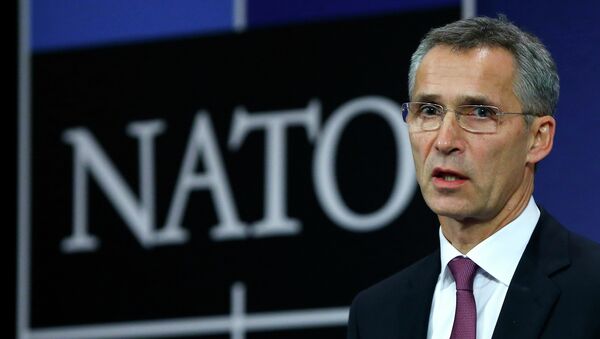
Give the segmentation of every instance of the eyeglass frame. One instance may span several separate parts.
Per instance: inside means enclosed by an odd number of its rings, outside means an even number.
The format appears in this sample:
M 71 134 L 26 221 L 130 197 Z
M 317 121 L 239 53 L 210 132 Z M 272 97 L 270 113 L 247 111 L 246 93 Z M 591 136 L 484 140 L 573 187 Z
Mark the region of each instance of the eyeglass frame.
M 494 112 L 495 117 L 500 117 L 504 115 L 516 115 L 533 116 L 538 117 L 543 115 L 527 112 L 503 112 L 498 107 L 491 105 L 483 105 L 473 104 L 459 105 L 452 109 L 443 106 L 439 104 L 427 102 L 420 102 L 416 101 L 414 102 L 406 102 L 401 105 L 403 121 L 408 125 L 410 129 L 415 128 L 407 120 L 408 116 L 410 113 L 410 104 L 422 104 L 436 108 L 436 112 L 435 116 L 439 118 L 437 127 L 429 129 L 425 129 L 419 126 L 419 130 L 412 130 L 416 132 L 421 131 L 435 131 L 441 128 L 445 114 L 450 111 L 454 112 L 459 126 L 468 132 L 477 133 L 496 133 L 498 126 L 498 119 L 492 119 L 495 122 L 494 131 L 484 131 L 473 129 L 463 125 L 461 122 L 461 117 L 466 116 L 476 116 L 473 114 L 459 112 L 460 108 L 470 107 L 473 108 L 486 108 Z

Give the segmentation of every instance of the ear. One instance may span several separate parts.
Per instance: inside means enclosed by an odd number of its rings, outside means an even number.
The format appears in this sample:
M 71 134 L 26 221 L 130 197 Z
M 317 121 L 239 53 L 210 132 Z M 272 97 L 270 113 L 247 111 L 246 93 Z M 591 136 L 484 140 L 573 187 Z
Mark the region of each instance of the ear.
M 551 152 L 556 128 L 556 122 L 554 118 L 550 116 L 542 116 L 535 119 L 532 123 L 530 127 L 531 138 L 530 145 L 527 157 L 527 162 L 530 163 L 535 164 L 539 162 L 543 159 Z

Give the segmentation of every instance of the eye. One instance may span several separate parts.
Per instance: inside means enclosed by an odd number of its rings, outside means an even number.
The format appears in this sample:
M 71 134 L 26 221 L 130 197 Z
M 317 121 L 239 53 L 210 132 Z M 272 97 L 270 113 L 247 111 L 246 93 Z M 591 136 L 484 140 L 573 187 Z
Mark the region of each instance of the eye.
M 427 117 L 435 116 L 439 115 L 440 109 L 439 107 L 433 104 L 422 103 L 418 108 L 417 113 L 422 116 Z
M 486 106 L 471 106 L 469 110 L 469 115 L 471 115 L 478 118 L 486 118 L 495 119 L 497 115 L 496 109 L 494 107 Z

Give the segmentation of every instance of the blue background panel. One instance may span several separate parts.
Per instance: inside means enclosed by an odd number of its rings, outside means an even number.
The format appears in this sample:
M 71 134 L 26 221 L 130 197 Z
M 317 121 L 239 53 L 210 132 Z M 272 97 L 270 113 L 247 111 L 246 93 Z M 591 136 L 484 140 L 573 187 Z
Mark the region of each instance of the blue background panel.
M 459 0 L 375 0 L 371 1 L 353 0 L 333 0 L 329 1 L 313 0 L 293 0 L 287 1 L 265 0 L 145 0 L 104 0 L 100 1 L 88 0 L 71 1 L 67 0 L 32 0 L 33 50 L 37 52 L 64 49 L 183 36 L 192 34 L 197 35 L 219 32 L 232 32 L 234 28 L 234 8 L 236 1 L 244 5 L 247 28 L 263 26 L 378 14 L 409 10 L 461 5 Z
M 495 16 L 499 13 L 503 13 L 512 21 L 525 30 L 538 36 L 550 51 L 557 64 L 561 88 L 558 107 L 556 115 L 557 129 L 553 150 L 549 157 L 542 161 L 537 171 L 534 195 L 538 203 L 544 207 L 560 221 L 574 231 L 592 238 L 600 243 L 600 228 L 598 224 L 599 184 L 595 179 L 600 172 L 600 155 L 595 146 L 600 127 L 600 104 L 598 100 L 600 89 L 600 24 L 597 19 L 600 12 L 600 2 L 593 0 L 569 2 L 555 0 L 526 2 L 515 0 L 503 1 L 478 1 L 478 15 Z
M 440 7 L 445 6 L 460 6 L 460 0 L 376 0 L 369 1 L 359 0 L 291 0 L 287 1 L 269 0 L 248 0 L 248 22 L 250 27 L 299 22 L 313 21 L 327 19 L 369 15 L 387 13 L 400 11 Z
M 110 0 L 97 1 L 93 0 L 32 0 L 32 46 L 34 51 L 54 50 L 64 48 L 143 40 L 219 31 L 227 31 L 231 29 L 233 20 L 233 2 L 228 0 Z

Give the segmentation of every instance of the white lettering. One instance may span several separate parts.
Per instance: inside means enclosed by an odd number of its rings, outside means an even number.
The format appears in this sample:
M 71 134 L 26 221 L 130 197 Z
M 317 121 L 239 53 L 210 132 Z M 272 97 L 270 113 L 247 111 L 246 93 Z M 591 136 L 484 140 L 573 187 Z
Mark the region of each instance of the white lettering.
M 293 126 L 301 126 L 306 128 L 308 140 L 314 140 L 319 129 L 320 111 L 320 105 L 318 101 L 312 100 L 305 109 L 286 110 L 254 113 L 249 115 L 245 108 L 241 107 L 235 110 L 229 142 L 230 148 L 238 149 L 248 133 L 254 130 L 264 129 L 266 134 L 265 139 L 265 158 L 264 219 L 254 223 L 251 229 L 253 235 L 260 237 L 279 235 L 291 235 L 300 232 L 300 220 L 287 217 L 287 196 L 286 192 L 287 182 L 287 128 Z
M 171 233 L 180 234 L 181 230 L 180 224 L 191 190 L 207 189 L 211 191 L 219 222 L 211 231 L 211 238 L 218 240 L 224 240 L 246 238 L 245 225 L 240 221 L 226 174 L 210 117 L 207 112 L 201 112 L 196 115 L 176 187 L 173 200 L 170 207 L 164 232 L 167 236 Z M 204 173 L 193 173 L 200 158 L 202 159 L 205 169 Z
M 404 211 L 413 196 L 416 185 L 413 163 L 407 131 L 401 117 L 401 109 L 393 102 L 382 97 L 370 96 L 355 99 L 344 104 L 334 112 L 325 125 L 317 143 L 315 159 L 313 166 L 314 187 L 319 201 L 326 214 L 341 227 L 354 232 L 364 232 L 376 230 L 384 226 Z M 344 128 L 350 121 L 359 115 L 368 113 L 379 115 L 388 123 L 394 134 L 397 152 L 396 177 L 394 188 L 386 204 L 377 211 L 367 214 L 359 214 L 351 210 L 344 202 L 337 186 L 335 171 L 335 161 L 338 143 Z
M 154 230 L 155 226 L 154 216 L 155 212 L 154 191 L 154 138 L 165 130 L 164 122 L 158 120 L 133 123 L 128 126 L 128 134 L 138 138 L 140 146 L 139 161 L 140 185 L 141 197 L 139 203 L 128 185 L 90 132 L 84 128 L 72 128 L 63 133 L 63 140 L 74 148 L 74 156 L 73 169 L 74 173 L 73 190 L 73 233 L 61 243 L 62 252 L 70 252 L 94 251 L 98 246 L 98 239 L 88 232 L 88 211 L 87 206 L 88 190 L 87 177 L 88 173 L 96 180 L 98 184 L 139 242 L 145 247 L 172 242 L 172 239 L 159 238 Z
M 164 227 L 156 230 L 154 139 L 166 129 L 162 120 L 135 122 L 128 125 L 127 133 L 139 140 L 139 198 L 135 195 L 94 137 L 86 128 L 71 128 L 62 133 L 64 141 L 73 147 L 73 216 L 72 234 L 61 241 L 62 252 L 94 251 L 99 245 L 99 239 L 88 231 L 88 176 L 94 179 L 141 245 L 145 247 L 184 243 L 189 239 L 188 231 L 181 226 L 191 192 L 199 190 L 210 190 L 218 222 L 210 230 L 210 237 L 217 241 L 298 234 L 301 230 L 301 220 L 289 216 L 287 210 L 287 148 L 288 128 L 303 127 L 310 142 L 316 142 L 313 166 L 313 183 L 317 198 L 326 215 L 339 226 L 353 232 L 373 231 L 385 226 L 405 210 L 414 193 L 416 184 L 408 135 L 397 104 L 383 97 L 369 96 L 351 100 L 334 111 L 319 134 L 321 111 L 321 103 L 312 99 L 305 108 L 250 113 L 242 106 L 234 110 L 228 146 L 232 150 L 238 150 L 250 132 L 264 130 L 265 135 L 263 217 L 249 227 L 240 219 L 210 116 L 207 112 L 200 111 L 195 116 L 172 199 L 168 211 Z M 397 155 L 395 182 L 391 193 L 384 205 L 374 212 L 360 214 L 347 207 L 340 193 L 336 177 L 336 155 L 341 136 L 347 124 L 361 114 L 374 114 L 384 119 L 393 132 Z M 198 163 L 203 163 L 203 171 L 197 171 Z

